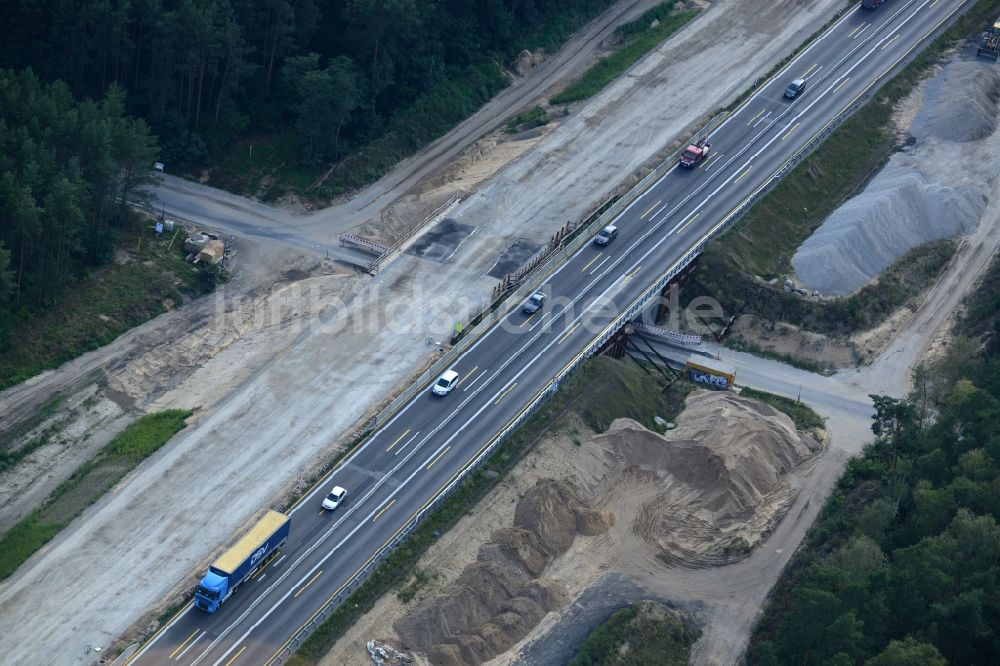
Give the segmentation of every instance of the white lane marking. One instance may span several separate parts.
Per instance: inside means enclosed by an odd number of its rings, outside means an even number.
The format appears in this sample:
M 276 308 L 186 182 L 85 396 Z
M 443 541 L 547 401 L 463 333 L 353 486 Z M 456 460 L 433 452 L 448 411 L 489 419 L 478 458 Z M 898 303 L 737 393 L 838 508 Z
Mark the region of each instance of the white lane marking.
M 588 275 L 593 275 L 596 271 L 600 269 L 601 266 L 613 257 L 610 254 L 602 261 L 589 272 Z
M 550 311 L 543 314 L 538 320 L 527 330 L 532 331 L 538 326 L 542 324 L 553 312 Z
M 417 435 L 419 435 L 419 430 L 413 434 L 413 436 L 405 441 L 397 450 L 393 455 L 396 456 L 412 442 L 416 439 Z
M 415 401 L 411 401 L 385 424 L 361 447 L 351 455 L 349 459 L 343 463 L 333 470 L 332 470 L 330 474 L 332 476 L 336 472 L 344 465 L 348 462 L 352 460 L 363 451 L 364 451 L 371 442 L 375 441 L 380 433 L 392 424 L 395 420 L 401 416 L 411 407 L 417 402 Z M 850 17 L 850 13 L 846 13 L 844 17 L 837 22 L 830 30 L 822 35 L 816 40 L 805 50 L 801 54 L 782 70 L 783 73 L 785 71 L 796 62 L 803 57 L 818 44 L 830 35 L 831 35 L 836 28 Z M 638 197 L 621 211 L 615 219 L 619 219 L 621 217 L 626 214 L 629 209 L 643 199 L 646 195 L 651 193 L 656 187 L 669 173 L 673 171 L 673 168 L 668 170 L 660 180 L 650 186 L 649 190 Z M 474 343 L 470 347 L 466 352 L 467 355 L 469 353 L 489 338 L 492 333 L 496 331 L 499 327 L 495 327 L 489 331 L 482 336 Z M 655 245 L 641 257 L 639 261 L 642 261 L 646 257 L 653 251 L 659 247 L 669 236 L 669 233 L 661 238 Z M 753 95 L 748 99 L 746 104 L 755 99 L 760 95 L 761 95 L 766 86 L 761 88 L 758 92 Z M 565 263 L 552 274 L 552 278 L 572 263 L 571 261 Z M 727 124 L 727 123 L 740 114 L 734 114 L 725 120 L 716 130 L 717 131 Z M 685 201 L 680 204 L 673 209 L 661 222 L 662 223 L 671 214 L 690 199 L 690 195 Z M 650 234 L 652 230 L 643 235 L 640 240 L 633 244 L 632 248 L 636 247 L 639 243 L 645 240 Z M 822 95 L 816 98 L 814 102 L 805 108 L 802 113 L 804 113 L 810 109 L 815 103 L 822 99 Z M 623 258 L 628 255 L 627 253 L 617 260 L 612 266 L 613 267 L 620 263 Z M 306 503 L 303 501 L 293 509 L 290 513 L 292 513 L 304 504 Z M 848 73 L 854 69 L 861 64 L 860 59 L 849 71 Z M 136 657 L 140 656 L 142 652 L 145 652 L 148 647 L 152 645 L 151 641 L 140 653 L 140 655 L 136 655 Z M 904 21 L 904 25 L 915 16 L 915 13 Z M 317 484 L 317 488 L 312 491 L 310 495 L 314 494 L 319 488 L 322 484 Z M 716 193 L 723 186 L 728 183 L 731 178 L 726 180 L 720 188 L 717 188 Z M 775 140 L 773 139 L 766 144 L 764 148 L 768 147 Z M 863 57 L 863 59 L 868 57 L 875 49 L 873 48 L 870 52 Z M 176 620 L 180 618 L 183 614 L 176 616 L 174 622 L 169 623 L 172 625 Z M 609 291 L 611 287 L 602 294 L 602 295 L 597 298 L 600 298 Z M 247 632 L 247 636 L 253 629 L 258 625 L 256 625 Z M 543 352 L 548 350 L 552 343 L 549 344 Z M 454 413 L 451 415 L 449 415 L 448 422 L 453 417 Z M 752 157 L 755 157 L 759 155 L 761 151 L 759 151 Z M 602 279 L 600 278 L 608 272 L 606 270 L 598 279 Z M 351 537 L 357 530 L 357 528 L 351 532 Z M 659 227 L 660 223 L 657 223 L 654 229 Z M 730 161 L 731 162 L 737 158 L 733 157 Z M 633 266 L 637 266 L 640 264 L 638 262 Z M 161 636 L 157 636 L 153 642 L 160 637 Z M 337 525 L 338 525 L 343 521 L 338 521 Z M 226 653 L 228 655 L 232 648 Z M 744 164 L 748 164 L 750 160 L 749 160 Z M 573 301 L 579 300 L 579 299 L 579 297 Z M 713 193 L 710 197 L 715 195 Z M 745 104 L 743 108 L 746 108 Z M 590 289 L 589 285 L 587 289 Z M 166 634 L 166 631 L 162 632 Z M 591 287 L 593 284 L 591 282 Z M 334 528 L 337 526 L 335 524 Z M 346 515 L 343 517 L 346 518 Z M 233 647 L 235 648 L 235 644 Z
M 180 661 L 184 654 L 207 634 L 207 631 L 202 631 L 202 633 L 181 652 L 176 658 L 177 661 Z

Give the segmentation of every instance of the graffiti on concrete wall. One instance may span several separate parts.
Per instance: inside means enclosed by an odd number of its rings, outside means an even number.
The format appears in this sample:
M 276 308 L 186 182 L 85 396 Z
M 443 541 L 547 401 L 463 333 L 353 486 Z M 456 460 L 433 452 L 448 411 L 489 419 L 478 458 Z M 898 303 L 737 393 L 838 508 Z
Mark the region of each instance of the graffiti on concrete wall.
M 690 380 L 697 383 L 705 384 L 717 389 L 727 389 L 729 386 L 729 379 L 725 376 L 715 375 L 693 368 L 688 368 L 688 375 Z

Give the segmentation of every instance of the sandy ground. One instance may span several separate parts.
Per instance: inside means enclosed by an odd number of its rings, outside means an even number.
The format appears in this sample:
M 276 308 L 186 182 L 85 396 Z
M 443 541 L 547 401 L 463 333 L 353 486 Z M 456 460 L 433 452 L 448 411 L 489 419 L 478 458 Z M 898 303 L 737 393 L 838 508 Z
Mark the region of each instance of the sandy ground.
M 822 24 L 839 3 L 832 0 L 801 2 L 796 13 L 770 2 L 719 2 L 675 38 L 563 122 L 453 214 L 476 232 L 455 241 L 454 249 L 435 260 L 406 254 L 374 281 L 360 284 L 350 276 L 328 276 L 347 285 L 341 289 L 308 281 L 310 288 L 290 289 L 267 307 L 278 314 L 246 329 L 283 331 L 273 346 L 262 331 L 257 350 L 201 363 L 186 379 L 183 371 L 146 396 L 137 396 L 137 404 L 158 406 L 213 403 L 201 412 L 200 421 L 141 466 L 0 587 L 0 648 L 11 660 L 79 663 L 84 645 L 107 645 L 144 611 L 171 599 L 171 592 L 210 556 L 213 543 L 222 543 L 257 511 L 296 483 L 304 470 L 350 435 L 371 408 L 381 403 L 432 353 L 425 340 L 442 338 L 494 285 L 484 274 L 514 239 L 538 243 L 645 162 L 702 115 L 720 105 L 786 54 L 789 48 Z M 87 565 L 104 560 L 112 546 L 119 561 L 137 569 L 154 569 L 161 573 L 149 586 L 124 591 L 119 576 Z M 152 334 L 165 322 L 156 319 L 113 344 L 139 353 L 163 341 Z M 184 334 L 199 316 L 209 316 L 216 305 L 202 302 L 171 315 Z M 225 457 L 237 471 L 223 482 L 197 462 L 209 456 Z M 60 369 L 30 384 L 70 385 L 85 373 Z M 28 405 L 29 386 L 0 394 L 4 409 Z M 194 541 L 172 525 L 197 519 L 212 528 Z M 110 352 L 106 349 L 74 361 L 70 368 L 101 368 Z M 205 512 L 222 503 L 233 508 L 226 521 L 204 521 Z M 215 359 L 235 351 L 247 331 L 238 331 Z M 706 91 L 696 105 L 675 91 L 693 88 Z M 83 580 L 69 574 L 83 566 L 92 573 Z M 339 400 L 349 385 L 356 402 Z M 47 637 L 43 643 L 21 640 L 26 635 Z M 37 609 L 28 617 L 16 610 L 25 607 Z M 166 372 L 151 362 L 150 373 Z
M 526 522 L 517 516 L 540 480 L 556 479 L 575 488 L 584 502 L 608 516 L 610 528 L 575 535 L 572 518 L 548 529 L 570 534 L 571 546 L 544 567 L 544 579 L 573 598 L 574 604 L 546 614 L 527 636 L 508 630 L 504 639 L 520 638 L 517 647 L 487 662 L 506 665 L 523 658 L 528 663 L 562 663 L 568 655 L 535 647 L 539 640 L 564 646 L 571 652 L 581 636 L 566 636 L 566 618 L 579 619 L 580 599 L 600 593 L 602 611 L 622 606 L 621 592 L 630 591 L 634 600 L 650 596 L 669 601 L 665 583 L 679 574 L 686 577 L 722 561 L 737 561 L 747 556 L 747 550 L 724 555 L 721 550 L 738 538 L 754 546 L 769 534 L 802 489 L 801 474 L 808 474 L 819 443 L 811 434 L 797 433 L 789 418 L 765 405 L 730 394 L 701 391 L 691 395 L 675 429 L 662 437 L 627 419 L 615 421 L 604 435 L 589 432 L 574 416 L 564 428 L 547 436 L 477 508 L 474 517 L 463 519 L 423 556 L 415 567 L 431 578 L 409 604 L 388 595 L 332 648 L 324 666 L 371 664 L 364 647 L 366 640 L 386 641 L 411 653 L 418 663 L 450 664 L 479 663 L 482 659 L 455 659 L 453 650 L 428 649 L 429 637 L 464 646 L 478 644 L 467 635 L 496 636 L 495 625 L 518 627 L 522 624 L 494 621 L 481 630 L 460 624 L 442 625 L 438 609 L 449 605 L 456 595 L 456 579 L 461 567 L 477 567 L 489 554 L 488 546 L 477 549 L 477 543 L 504 543 L 507 533 L 497 527 Z M 613 590 L 603 590 L 610 578 Z

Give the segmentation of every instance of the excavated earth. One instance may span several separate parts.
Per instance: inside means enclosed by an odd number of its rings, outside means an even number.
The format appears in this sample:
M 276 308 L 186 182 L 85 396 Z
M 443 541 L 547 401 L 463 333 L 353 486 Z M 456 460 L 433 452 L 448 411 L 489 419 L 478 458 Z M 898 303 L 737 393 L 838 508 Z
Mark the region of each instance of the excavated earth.
M 488 543 L 480 547 L 476 562 L 469 564 L 457 579 L 440 594 L 424 602 L 396 623 L 396 628 L 406 648 L 426 653 L 431 663 L 450 666 L 481 663 L 507 650 L 537 625 L 544 615 L 565 605 L 569 601 L 565 584 L 542 576 L 553 559 L 566 552 L 578 534 L 592 536 L 606 532 L 611 519 L 589 507 L 568 482 L 543 479 L 528 491 L 517 504 L 512 527 L 493 532 Z
M 461 573 L 406 609 L 395 599 L 373 612 L 381 626 L 366 637 L 394 644 L 437 666 L 505 663 L 518 653 L 511 647 L 552 625 L 571 601 L 578 599 L 598 580 L 616 572 L 632 579 L 663 575 L 671 569 L 696 569 L 742 558 L 768 534 L 797 494 L 789 478 L 822 449 L 821 440 L 812 433 L 798 432 L 789 417 L 767 405 L 732 393 L 697 391 L 689 396 L 675 429 L 662 436 L 629 419 L 617 419 L 607 431 L 577 445 L 559 435 L 538 445 L 546 450 L 514 472 L 518 501 L 512 505 L 509 490 L 499 490 L 481 510 L 490 513 L 489 505 L 515 507 L 508 527 L 494 528 L 476 553 L 469 551 Z M 462 562 L 437 562 L 482 528 L 469 521 L 450 531 L 415 568 L 448 579 L 448 569 Z M 332 663 L 364 664 L 366 656 L 347 645 L 336 645 Z

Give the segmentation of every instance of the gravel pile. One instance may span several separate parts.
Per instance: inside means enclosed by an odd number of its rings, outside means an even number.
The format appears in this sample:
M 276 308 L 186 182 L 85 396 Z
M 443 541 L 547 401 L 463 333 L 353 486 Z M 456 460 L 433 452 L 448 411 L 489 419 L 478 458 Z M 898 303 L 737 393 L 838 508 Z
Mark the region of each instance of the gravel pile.
M 921 109 L 914 119 L 911 130 L 915 143 L 909 150 L 894 155 L 863 192 L 840 207 L 802 245 L 791 260 L 798 279 L 810 289 L 833 295 L 846 295 L 863 286 L 911 248 L 930 241 L 973 232 L 985 209 L 988 194 L 998 169 L 997 101 L 1000 97 L 1000 76 L 994 68 L 977 62 L 961 61 L 949 64 L 927 87 Z

